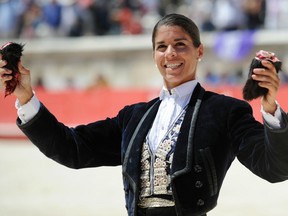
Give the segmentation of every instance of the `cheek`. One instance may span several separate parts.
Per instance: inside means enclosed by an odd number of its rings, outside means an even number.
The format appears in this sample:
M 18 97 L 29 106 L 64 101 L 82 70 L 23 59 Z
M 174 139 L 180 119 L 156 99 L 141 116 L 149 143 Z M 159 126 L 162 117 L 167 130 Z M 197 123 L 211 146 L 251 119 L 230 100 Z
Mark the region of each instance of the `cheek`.
M 164 57 L 164 53 L 158 52 L 154 52 L 154 56 L 153 54 L 154 60 L 156 62 L 161 62 L 161 61 Z

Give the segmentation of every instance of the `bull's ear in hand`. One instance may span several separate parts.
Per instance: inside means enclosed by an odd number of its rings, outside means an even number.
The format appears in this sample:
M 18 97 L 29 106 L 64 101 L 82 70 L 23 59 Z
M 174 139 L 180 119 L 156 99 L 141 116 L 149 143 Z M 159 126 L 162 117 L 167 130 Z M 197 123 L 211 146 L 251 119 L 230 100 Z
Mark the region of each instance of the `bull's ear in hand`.
M 263 51 L 265 50 L 259 50 L 261 51 L 257 52 L 255 58 L 253 58 L 250 65 L 249 70 L 248 78 L 244 86 L 242 91 L 243 97 L 245 100 L 250 101 L 257 98 L 261 96 L 265 96 L 268 92 L 268 89 L 261 87 L 258 85 L 258 81 L 253 80 L 252 78 L 253 70 L 256 68 L 266 68 L 262 65 L 261 61 L 263 60 L 267 60 L 271 62 L 274 66 L 277 72 L 278 73 L 281 69 L 282 63 L 276 56 L 273 52 Z
M 12 79 L 8 81 L 7 80 L 5 91 L 5 97 L 13 93 L 18 83 L 18 79 L 20 72 L 19 74 L 18 63 L 19 63 L 21 59 L 24 46 L 23 44 L 16 43 L 12 42 L 8 42 L 1 46 L 0 51 L 1 59 L 6 61 L 8 63 L 3 67 L 12 71 Z

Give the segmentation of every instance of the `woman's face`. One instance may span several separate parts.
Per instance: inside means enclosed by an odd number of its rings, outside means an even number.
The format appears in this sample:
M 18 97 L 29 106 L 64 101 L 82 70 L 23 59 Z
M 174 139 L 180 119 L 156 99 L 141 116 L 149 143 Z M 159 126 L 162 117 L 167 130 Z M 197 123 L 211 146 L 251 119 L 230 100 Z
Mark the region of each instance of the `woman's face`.
M 164 85 L 169 89 L 173 88 L 181 84 L 191 80 L 194 80 L 196 76 L 196 72 L 198 61 L 203 55 L 203 45 L 201 44 L 198 48 L 194 47 L 192 38 L 179 26 L 168 26 L 164 25 L 159 27 L 155 36 L 155 48 L 153 51 L 154 56 L 154 60 L 162 76 L 164 81 Z

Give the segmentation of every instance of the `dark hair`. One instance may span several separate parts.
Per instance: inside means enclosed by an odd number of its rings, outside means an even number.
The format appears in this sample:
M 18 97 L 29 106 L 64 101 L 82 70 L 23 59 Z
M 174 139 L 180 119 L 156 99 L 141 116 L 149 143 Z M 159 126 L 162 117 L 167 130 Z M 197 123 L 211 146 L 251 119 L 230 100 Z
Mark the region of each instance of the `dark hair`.
M 199 47 L 201 43 L 200 39 L 200 35 L 199 30 L 196 24 L 189 18 L 183 15 L 179 14 L 176 14 L 172 13 L 174 14 L 169 14 L 163 17 L 158 21 L 154 27 L 152 34 L 152 39 L 153 51 L 155 47 L 155 37 L 159 28 L 164 25 L 169 26 L 178 26 L 182 28 L 185 32 L 189 34 L 189 35 L 193 41 L 193 45 L 196 47 Z

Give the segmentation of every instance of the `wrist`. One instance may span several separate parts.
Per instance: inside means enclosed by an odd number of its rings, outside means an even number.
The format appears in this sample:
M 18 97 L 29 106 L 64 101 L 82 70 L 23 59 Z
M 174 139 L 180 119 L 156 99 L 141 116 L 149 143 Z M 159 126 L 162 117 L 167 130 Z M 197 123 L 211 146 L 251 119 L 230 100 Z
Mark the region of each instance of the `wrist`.
M 17 98 L 19 102 L 19 103 L 21 106 L 28 103 L 30 101 L 34 94 L 31 88 L 31 91 L 25 92 L 23 95 L 17 96 Z
M 274 115 L 277 109 L 277 105 L 275 101 L 274 102 L 273 104 L 268 104 L 264 105 L 263 103 L 263 110 L 267 113 L 271 113 L 269 114 Z

